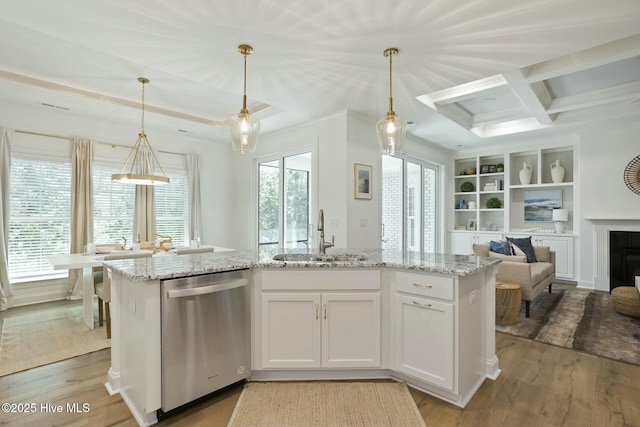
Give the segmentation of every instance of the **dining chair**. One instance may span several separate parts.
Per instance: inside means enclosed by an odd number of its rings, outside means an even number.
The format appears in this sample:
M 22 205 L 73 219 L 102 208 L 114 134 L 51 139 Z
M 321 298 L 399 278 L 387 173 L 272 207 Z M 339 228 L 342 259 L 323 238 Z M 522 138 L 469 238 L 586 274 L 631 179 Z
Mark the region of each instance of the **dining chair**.
M 98 298 L 98 307 L 99 325 L 101 328 L 104 324 L 104 320 L 106 317 L 106 327 L 107 339 L 111 338 L 110 305 L 110 279 L 106 267 L 103 267 L 94 273 L 94 291 Z M 104 261 L 138 258 L 148 258 L 152 256 L 152 252 L 141 252 L 139 253 L 130 253 L 108 254 L 104 256 Z

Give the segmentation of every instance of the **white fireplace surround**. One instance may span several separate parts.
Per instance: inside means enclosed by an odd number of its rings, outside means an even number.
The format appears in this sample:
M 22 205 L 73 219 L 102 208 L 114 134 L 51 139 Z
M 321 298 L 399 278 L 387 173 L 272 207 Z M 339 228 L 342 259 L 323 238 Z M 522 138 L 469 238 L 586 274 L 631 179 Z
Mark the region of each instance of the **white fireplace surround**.
M 593 224 L 594 228 L 594 246 L 593 250 L 594 280 L 594 288 L 601 290 L 610 290 L 609 254 L 609 231 L 623 231 L 640 232 L 640 220 L 636 219 L 602 219 L 588 218 L 587 220 Z

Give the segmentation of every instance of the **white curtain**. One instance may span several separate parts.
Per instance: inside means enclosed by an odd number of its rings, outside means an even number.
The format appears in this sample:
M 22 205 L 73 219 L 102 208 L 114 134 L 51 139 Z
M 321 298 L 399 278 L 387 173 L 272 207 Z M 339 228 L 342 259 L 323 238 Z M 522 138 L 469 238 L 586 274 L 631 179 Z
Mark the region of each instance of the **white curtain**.
M 70 253 L 82 253 L 86 244 L 93 241 L 93 184 L 92 180 L 93 172 L 94 146 L 90 140 L 75 138 L 72 159 L 72 180 L 71 203 L 71 231 L 70 235 L 71 241 Z M 79 283 L 80 270 L 69 270 L 68 289 L 70 293 L 70 299 L 81 299 L 83 291 Z
M 134 242 L 138 241 L 138 237 L 141 242 L 145 242 L 154 241 L 156 236 L 156 219 L 154 186 L 150 185 L 136 185 L 134 213 Z
M 8 241 L 10 206 L 10 170 L 11 166 L 10 147 L 10 141 L 13 137 L 14 133 L 13 129 L 0 128 L 0 211 L 0 311 L 6 310 L 13 305 L 13 292 L 8 277 Z
M 187 154 L 187 167 L 189 191 L 189 209 L 190 239 L 196 239 L 198 233 L 200 238 L 203 239 L 203 226 L 200 183 L 200 179 L 199 158 L 197 154 Z
M 141 241 L 142 242 L 149 242 L 154 241 L 157 234 L 156 227 L 155 193 L 153 185 L 136 185 L 134 211 L 133 238 L 133 242 Z M 148 173 L 143 169 L 146 162 L 141 151 L 136 163 L 137 167 L 136 173 Z

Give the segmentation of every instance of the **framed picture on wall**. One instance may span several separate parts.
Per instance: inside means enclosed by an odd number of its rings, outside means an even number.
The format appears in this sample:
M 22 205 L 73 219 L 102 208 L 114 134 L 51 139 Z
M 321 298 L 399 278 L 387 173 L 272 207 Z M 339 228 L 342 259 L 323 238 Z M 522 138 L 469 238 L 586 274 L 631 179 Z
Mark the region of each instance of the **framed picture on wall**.
M 354 163 L 354 199 L 372 199 L 372 166 L 362 164 Z
M 524 221 L 552 221 L 552 213 L 553 209 L 558 209 L 562 208 L 562 190 L 556 189 L 552 190 L 528 190 L 524 191 Z

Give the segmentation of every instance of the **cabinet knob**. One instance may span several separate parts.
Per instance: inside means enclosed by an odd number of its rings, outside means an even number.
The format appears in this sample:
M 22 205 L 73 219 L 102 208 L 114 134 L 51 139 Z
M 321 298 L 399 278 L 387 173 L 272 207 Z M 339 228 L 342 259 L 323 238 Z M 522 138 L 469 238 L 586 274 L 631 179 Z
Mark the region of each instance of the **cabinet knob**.
M 425 285 L 417 283 L 414 282 L 413 285 L 417 287 L 423 288 L 427 288 L 429 289 L 433 287 L 432 285 Z
M 413 304 L 423 307 L 428 308 L 432 307 L 432 305 L 430 304 L 426 304 L 418 302 L 414 300 L 413 299 Z

